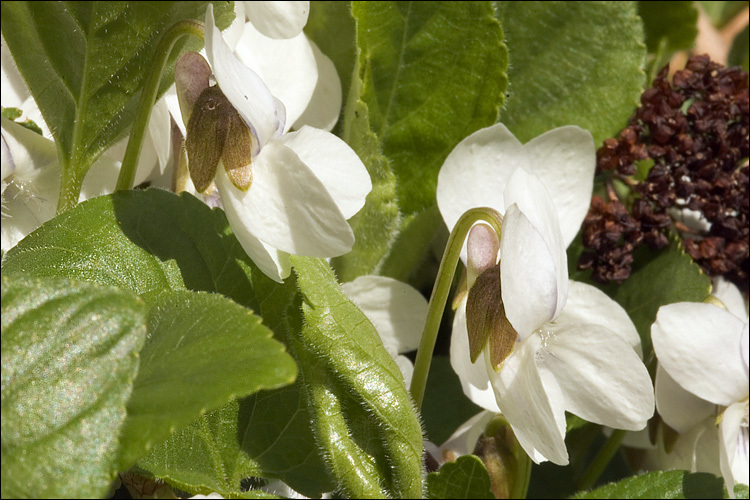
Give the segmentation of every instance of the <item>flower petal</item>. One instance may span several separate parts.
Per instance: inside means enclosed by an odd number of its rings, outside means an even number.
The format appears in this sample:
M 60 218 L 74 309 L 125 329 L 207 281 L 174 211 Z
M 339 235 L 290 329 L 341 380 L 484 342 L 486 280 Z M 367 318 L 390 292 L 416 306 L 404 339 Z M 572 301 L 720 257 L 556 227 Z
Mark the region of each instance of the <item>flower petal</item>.
M 271 93 L 283 103 L 286 113 L 285 132 L 302 115 L 311 99 L 318 80 L 318 70 L 314 52 L 304 32 L 290 39 L 273 39 L 263 35 L 253 27 L 253 23 L 247 23 L 235 49 L 237 58 L 260 77 Z
M 489 365 L 489 358 L 484 356 L 496 395 L 497 403 L 503 414 L 510 424 L 520 444 L 535 463 L 549 460 L 558 465 L 568 465 L 568 456 L 564 440 L 565 434 L 565 419 L 563 398 L 555 379 L 537 368 L 535 360 L 536 354 L 541 348 L 540 336 L 532 335 L 521 343 L 504 363 L 500 371 L 496 373 Z
M 459 143 L 447 157 L 439 173 L 436 193 L 438 208 L 450 232 L 464 212 L 472 208 L 486 206 L 503 213 L 505 208 L 503 195 L 507 181 L 516 169 L 523 166 L 523 146 L 503 124 L 497 124 L 471 134 Z M 466 248 L 462 252 L 462 260 L 466 263 Z
M 747 312 L 744 299 L 738 287 L 731 282 L 727 280 L 721 275 L 713 279 L 713 288 L 712 293 L 726 306 L 728 311 L 741 319 L 747 317 Z
M 662 366 L 658 365 L 655 378 L 655 387 L 656 407 L 664 422 L 678 432 L 683 433 L 687 432 L 701 421 L 716 413 L 716 405 L 702 399 L 687 391 L 674 381 Z
M 459 426 L 456 430 L 439 448 L 442 456 L 438 457 L 441 461 L 448 461 L 453 460 L 459 456 L 465 455 L 473 453 L 479 438 L 484 432 L 487 425 L 494 417 L 497 412 L 483 411 L 477 414 Z
M 748 484 L 749 474 L 748 460 L 750 439 L 748 432 L 748 402 L 747 397 L 745 400 L 732 404 L 725 410 L 720 423 L 720 440 L 719 444 L 721 469 L 728 491 L 732 492 L 735 485 L 739 483 Z
M 259 144 L 254 144 L 254 154 L 258 154 L 260 150 L 271 138 L 279 135 L 284 128 L 285 118 L 285 112 L 282 105 L 272 94 L 264 82 L 256 73 L 240 62 L 227 45 L 215 24 L 213 14 L 213 5 L 209 4 L 206 12 L 205 33 L 205 45 L 207 58 L 213 70 L 215 79 L 224 94 L 247 123 Z
M 341 81 L 335 66 L 330 58 L 325 55 L 312 40 L 308 40 L 313 51 L 318 73 L 317 81 L 309 102 L 303 113 L 293 124 L 293 128 L 298 129 L 306 125 L 330 131 L 338 121 L 342 105 L 342 92 Z
M 317 257 L 333 257 L 348 252 L 354 243 L 353 232 L 323 184 L 310 169 L 291 149 L 277 141 L 272 141 L 266 145 L 262 152 L 253 162 L 253 182 L 247 191 L 243 192 L 234 187 L 226 176 L 217 174 L 215 181 L 222 191 L 222 201 L 226 210 L 228 204 L 233 204 L 237 217 L 236 223 L 242 224 L 254 236 L 271 247 L 289 253 Z
M 549 191 L 559 216 L 561 230 L 565 248 L 571 243 L 577 234 L 588 211 L 593 189 L 593 182 L 596 164 L 596 150 L 592 135 L 587 131 L 576 126 L 564 126 L 549 131 L 533 139 L 523 146 L 526 157 L 527 170 L 540 178 Z
M 364 206 L 366 198 L 372 187 L 368 171 L 355 152 L 343 141 L 331 133 L 304 125 L 299 131 L 282 135 L 281 142 L 293 150 L 299 157 L 313 172 L 326 188 L 346 219 L 350 218 Z
M 665 450 L 663 429 L 659 429 L 659 433 L 657 437 L 658 443 L 659 464 L 656 465 L 663 470 L 683 469 L 692 472 L 705 472 L 717 475 L 721 475 L 720 466 L 716 459 L 720 452 L 719 447 L 718 430 L 714 422 L 715 418 L 707 418 L 695 425 L 688 432 L 674 436 L 675 441 L 671 444 L 669 453 Z
M 502 296 L 507 318 L 523 340 L 540 327 L 554 318 L 565 299 L 563 293 L 567 293 L 567 280 L 559 281 L 559 263 L 543 236 L 514 203 L 507 211 L 504 218 L 500 243 L 501 249 L 501 276 Z
M 451 337 L 450 354 L 450 360 L 452 368 L 459 378 L 464 393 L 472 402 L 485 409 L 495 413 L 500 411 L 496 401 L 494 390 L 491 385 L 485 364 L 480 360 L 474 363 L 471 362 L 468 335 L 466 324 L 466 300 L 463 300 L 455 312 Z
M 628 344 L 641 356 L 642 352 L 641 341 L 634 324 L 623 308 L 603 292 L 594 286 L 570 280 L 567 301 L 563 312 L 555 322 L 559 324 L 566 322 L 573 324 L 590 324 L 601 325 L 617 335 L 620 339 Z
M 291 38 L 300 34 L 307 21 L 309 14 L 309 1 L 251 1 L 245 2 L 248 18 L 255 28 L 266 36 L 277 39 Z
M 648 420 L 654 413 L 654 395 L 650 376 L 639 355 L 615 333 L 603 326 L 588 324 L 574 324 L 566 323 L 547 325 L 549 331 L 541 334 L 543 347 L 537 357 L 537 363 L 551 372 L 557 381 L 565 397 L 565 409 L 588 421 L 626 430 L 639 430 L 645 427 Z
M 353 281 L 342 284 L 343 291 L 362 311 L 374 325 L 384 344 L 393 346 L 397 353 L 402 353 L 414 350 L 419 346 L 422 332 L 427 315 L 428 305 L 427 301 L 418 290 L 407 284 L 394 279 L 382 276 L 367 275 L 358 277 Z
M 726 406 L 748 397 L 748 381 L 739 347 L 743 330 L 744 322 L 725 310 L 711 304 L 682 302 L 663 306 L 659 310 L 651 331 L 654 349 L 660 363 L 673 379 L 684 388 L 699 397 L 713 403 Z
M 230 186 L 239 192 L 232 184 L 223 168 L 217 171 L 215 180 L 222 199 L 225 214 L 234 234 L 247 254 L 264 274 L 277 282 L 281 282 L 291 273 L 291 265 L 288 254 L 280 251 L 264 243 L 254 236 L 243 222 L 246 209 L 238 199 L 230 194 L 225 194 Z

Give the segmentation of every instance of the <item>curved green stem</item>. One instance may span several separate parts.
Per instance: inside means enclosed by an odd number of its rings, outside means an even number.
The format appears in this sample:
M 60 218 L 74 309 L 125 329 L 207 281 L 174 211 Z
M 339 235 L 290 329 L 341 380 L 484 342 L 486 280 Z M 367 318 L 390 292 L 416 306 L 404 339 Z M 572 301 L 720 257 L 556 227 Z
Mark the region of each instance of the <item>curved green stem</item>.
M 496 210 L 486 207 L 472 208 L 464 213 L 458 221 L 450 234 L 430 299 L 427 318 L 417 353 L 411 385 L 411 393 L 417 408 L 421 409 L 428 374 L 441 320 L 464 240 L 473 224 L 479 221 L 485 221 L 494 229 L 499 238 L 501 233 L 502 217 Z
M 580 490 L 586 490 L 591 489 L 609 464 L 619 448 L 624 438 L 626 431 L 622 430 L 614 430 L 597 454 L 593 461 L 579 482 L 578 486 Z
M 156 50 L 152 66 L 143 87 L 141 98 L 126 150 L 115 190 L 124 190 L 133 188 L 136 170 L 141 152 L 141 148 L 152 110 L 156 100 L 163 70 L 174 45 L 182 36 L 191 35 L 203 40 L 204 32 L 203 23 L 195 20 L 185 20 L 176 23 L 165 32 Z

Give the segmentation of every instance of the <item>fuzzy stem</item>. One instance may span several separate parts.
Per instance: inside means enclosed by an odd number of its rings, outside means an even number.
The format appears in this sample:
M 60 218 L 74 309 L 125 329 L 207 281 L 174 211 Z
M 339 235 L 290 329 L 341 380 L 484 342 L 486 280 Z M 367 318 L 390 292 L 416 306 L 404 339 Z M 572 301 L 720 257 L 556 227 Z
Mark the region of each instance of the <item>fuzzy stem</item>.
M 462 247 L 469 231 L 475 222 L 482 221 L 487 222 L 495 231 L 500 239 L 502 221 L 502 217 L 496 210 L 486 207 L 472 208 L 464 213 L 458 221 L 450 234 L 433 289 L 429 304 L 428 314 L 417 353 L 411 385 L 411 393 L 417 408 L 421 409 L 428 374 L 441 320 Z
M 138 110 L 134 121 L 115 190 L 125 190 L 133 188 L 134 180 L 143 141 L 153 107 L 156 101 L 162 73 L 174 45 L 182 36 L 192 35 L 203 40 L 204 34 L 204 26 L 202 22 L 194 20 L 185 20 L 176 23 L 165 32 L 157 47 L 151 69 L 144 84 Z

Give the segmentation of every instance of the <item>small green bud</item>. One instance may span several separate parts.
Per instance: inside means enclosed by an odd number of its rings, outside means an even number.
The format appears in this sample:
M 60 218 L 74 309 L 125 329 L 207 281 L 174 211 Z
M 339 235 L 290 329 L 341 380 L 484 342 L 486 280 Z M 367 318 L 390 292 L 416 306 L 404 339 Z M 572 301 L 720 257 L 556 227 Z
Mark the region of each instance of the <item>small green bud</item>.
M 494 265 L 483 271 L 477 278 L 474 284 L 469 290 L 466 309 L 467 329 L 469 338 L 470 354 L 471 361 L 474 363 L 489 341 L 491 365 L 497 370 L 512 351 L 515 345 L 518 335 L 506 317 L 501 293 L 500 266 Z
M 530 470 L 530 459 L 518 442 L 510 426 L 502 416 L 499 415 L 489 423 L 485 432 L 478 440 L 473 453 L 481 458 L 487 469 L 491 480 L 491 489 L 497 499 L 524 498 Z

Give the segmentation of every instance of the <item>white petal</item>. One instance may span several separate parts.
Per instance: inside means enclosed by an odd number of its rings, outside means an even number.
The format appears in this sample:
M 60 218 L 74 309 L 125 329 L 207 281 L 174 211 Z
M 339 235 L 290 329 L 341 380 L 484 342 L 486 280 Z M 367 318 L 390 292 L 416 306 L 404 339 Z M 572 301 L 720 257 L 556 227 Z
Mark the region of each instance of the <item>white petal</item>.
M 316 84 L 309 102 L 303 113 L 293 124 L 293 128 L 298 129 L 306 125 L 330 131 L 338 121 L 342 104 L 342 92 L 341 81 L 335 66 L 330 58 L 325 55 L 312 40 L 308 40 L 313 51 L 317 68 L 318 76 Z
M 272 141 L 266 145 L 261 154 L 252 163 L 253 179 L 249 190 L 243 193 L 231 184 L 220 166 L 215 181 L 222 191 L 222 200 L 226 209 L 228 203 L 235 204 L 240 223 L 252 234 L 264 243 L 279 250 L 293 254 L 317 257 L 333 257 L 348 252 L 354 243 L 353 232 L 325 187 L 304 162 L 289 148 L 277 141 Z
M 221 33 L 215 25 L 213 15 L 213 7 L 210 3 L 206 12 L 205 35 L 205 45 L 207 58 L 213 70 L 215 79 L 224 94 L 247 123 L 258 143 L 254 145 L 254 154 L 258 153 L 260 149 L 273 137 L 278 136 L 284 127 L 285 117 L 283 106 L 273 95 L 260 77 L 237 59 L 222 37 Z
M 500 261 L 502 296 L 506 314 L 508 319 L 522 339 L 528 336 L 555 317 L 565 298 L 560 296 L 567 293 L 567 280 L 559 281 L 559 260 L 554 256 L 555 249 L 551 249 L 540 232 L 531 223 L 516 205 L 512 205 L 506 213 L 503 222 L 500 244 L 501 248 L 501 257 Z
M 391 345 L 398 354 L 414 350 L 419 346 L 422 332 L 427 315 L 428 305 L 427 301 L 421 293 L 410 285 L 388 277 L 367 275 L 358 277 L 354 281 L 342 284 L 343 291 L 362 311 L 373 324 L 385 345 Z
M 25 83 L 5 42 L 2 36 L 0 44 L 1 63 L 0 67 L 2 76 L 1 81 L 1 88 L 2 106 L 20 108 L 22 104 L 30 95 L 28 88 Z
M 747 321 L 744 326 L 744 331 L 741 338 L 740 345 L 740 349 L 742 354 L 744 365 L 746 377 L 748 377 L 749 369 L 749 360 L 748 362 L 749 354 L 749 335 L 750 325 Z
M 397 355 L 394 359 L 401 372 L 404 379 L 405 385 L 407 389 L 409 389 L 413 375 L 414 367 L 411 361 L 408 357 L 401 355 Z
M 728 311 L 741 319 L 747 317 L 747 312 L 744 299 L 738 287 L 729 281 L 723 278 L 723 276 L 719 276 L 713 279 L 713 288 L 712 293 L 726 306 Z
M 342 140 L 330 133 L 320 129 L 304 126 L 299 131 L 285 134 L 280 138 L 281 142 L 293 150 L 299 157 L 313 172 L 326 188 L 346 219 L 350 218 L 364 206 L 366 198 L 372 187 L 368 171 L 355 152 Z
M 246 11 L 244 2 L 236 1 L 234 4 L 234 8 L 235 18 L 230 26 L 224 30 L 223 29 L 222 35 L 228 46 L 232 50 L 234 50 L 244 30 L 246 22 Z
M 486 411 L 482 411 L 460 425 L 456 431 L 439 447 L 442 456 L 438 457 L 441 461 L 445 459 L 447 454 L 458 456 L 466 455 L 473 453 L 479 438 L 484 432 L 487 425 L 494 417 L 497 412 Z
M 485 409 L 495 413 L 500 411 L 496 401 L 494 390 L 491 385 L 486 368 L 481 360 L 471 363 L 467 328 L 466 323 L 466 300 L 463 300 L 454 314 L 453 328 L 451 336 L 450 355 L 451 366 L 459 378 L 464 393 L 472 402 Z
M 516 169 L 524 166 L 523 146 L 502 123 L 477 131 L 461 141 L 447 157 L 439 173 L 436 193 L 438 208 L 450 232 L 463 213 L 472 208 L 487 206 L 504 214 L 505 208 L 503 194 L 507 181 Z M 466 262 L 465 248 L 461 257 Z
M 718 458 L 719 454 L 719 447 L 718 430 L 713 418 L 707 418 L 694 426 L 687 432 L 676 436 L 671 444 L 669 454 L 665 449 L 663 430 L 660 428 L 657 438 L 660 463 L 659 467 L 664 470 L 671 470 L 680 469 L 692 472 L 705 472 L 717 475 L 721 474 Z
M 720 425 L 720 459 L 721 469 L 728 491 L 732 492 L 735 485 L 739 483 L 748 484 L 749 476 L 749 464 L 748 460 L 750 439 L 748 433 L 748 402 L 747 398 L 743 401 L 737 402 L 728 407 L 722 417 Z
M 492 384 L 496 392 L 497 402 L 504 416 L 510 424 L 520 444 L 536 464 L 547 459 L 558 465 L 568 465 L 568 456 L 564 441 L 565 433 L 565 424 L 564 405 L 561 392 L 554 379 L 542 374 L 535 364 L 536 353 L 541 349 L 539 335 L 532 335 L 520 344 L 505 361 L 500 371 L 496 374 L 489 365 L 489 360 L 485 357 Z
M 542 348 L 537 357 L 537 363 L 551 372 L 557 380 L 565 398 L 565 408 L 583 419 L 615 428 L 629 430 L 639 430 L 645 427 L 648 420 L 654 413 L 654 394 L 650 376 L 639 355 L 616 334 L 602 326 L 585 324 L 568 325 L 546 325 L 550 331 L 542 334 Z
M 286 115 L 285 132 L 302 115 L 311 99 L 318 80 L 317 64 L 313 50 L 305 34 L 301 33 L 294 38 L 286 39 L 274 39 L 266 37 L 256 30 L 251 23 L 247 23 L 235 49 L 235 53 L 241 62 L 257 74 L 268 88 L 270 92 L 284 104 Z
M 658 311 L 656 320 L 651 329 L 654 350 L 661 364 L 674 380 L 684 388 L 701 398 L 714 403 L 726 406 L 736 401 L 748 398 L 748 381 L 739 347 L 744 326 L 744 322 L 725 310 L 711 304 L 682 302 L 663 306 Z
M 556 322 L 560 323 L 569 322 L 573 324 L 593 324 L 605 327 L 615 334 L 623 341 L 630 345 L 638 354 L 642 355 L 641 341 L 634 324 L 623 308 L 603 292 L 594 286 L 570 280 L 567 301 L 563 312 Z
M 656 407 L 664 422 L 678 432 L 683 433 L 687 432 L 698 423 L 716 413 L 716 405 L 702 399 L 687 391 L 673 380 L 662 366 L 658 365 L 655 378 L 655 385 Z
M 254 24 L 256 29 L 268 37 L 281 39 L 294 37 L 300 33 L 307 22 L 309 14 L 309 1 L 247 1 L 246 6 L 248 19 Z
M 243 222 L 247 216 L 246 209 L 236 197 L 225 193 L 229 186 L 234 187 L 227 177 L 223 168 L 218 168 L 215 180 L 218 189 L 221 195 L 225 214 L 234 234 L 247 254 L 264 274 L 277 282 L 281 282 L 291 273 L 291 266 L 288 254 L 280 251 L 264 243 L 254 236 Z
M 596 150 L 592 135 L 587 131 L 576 126 L 565 126 L 548 131 L 524 145 L 528 172 L 538 175 L 550 193 L 558 213 L 563 237 L 564 247 L 568 246 L 576 236 L 588 211 L 593 189 L 593 181 L 596 163 Z

